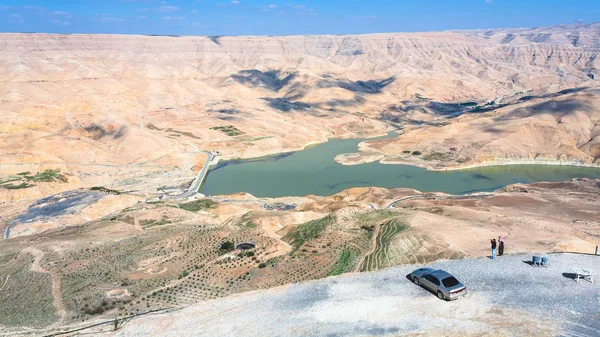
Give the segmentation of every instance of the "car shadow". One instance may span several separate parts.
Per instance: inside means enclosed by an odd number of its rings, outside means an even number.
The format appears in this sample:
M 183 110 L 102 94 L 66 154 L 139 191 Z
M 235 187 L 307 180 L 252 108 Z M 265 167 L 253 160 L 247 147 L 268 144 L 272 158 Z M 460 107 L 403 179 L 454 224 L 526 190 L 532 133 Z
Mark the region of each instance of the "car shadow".
M 412 280 L 410 274 L 407 274 L 406 277 L 407 281 L 408 279 L 412 284 Z
M 562 273 L 562 276 L 566 278 L 568 278 L 574 280 L 575 280 L 577 275 L 574 273 Z
M 533 266 L 533 262 L 530 260 L 523 260 L 522 262 L 531 266 Z

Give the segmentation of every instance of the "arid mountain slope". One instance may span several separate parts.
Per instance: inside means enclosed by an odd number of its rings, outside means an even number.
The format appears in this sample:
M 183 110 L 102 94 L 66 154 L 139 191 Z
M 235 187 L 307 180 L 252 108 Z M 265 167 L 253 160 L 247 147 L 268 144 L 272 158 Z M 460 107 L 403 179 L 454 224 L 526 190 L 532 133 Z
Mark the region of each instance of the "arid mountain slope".
M 355 113 L 376 117 L 385 112 L 387 106 L 418 95 L 438 101 L 489 100 L 531 90 L 549 92 L 566 88 L 595 85 L 600 25 L 571 26 L 534 29 L 457 32 L 387 34 L 351 36 L 231 37 L 172 37 L 81 35 L 0 34 L 0 99 L 2 103 L 2 143 L 6 149 L 2 161 L 60 161 L 135 162 L 181 148 L 189 141 L 207 148 L 221 148 L 227 155 L 248 156 L 289 148 L 334 136 L 350 136 L 384 126 L 369 119 L 364 122 Z M 230 137 L 210 127 L 235 125 L 246 137 Z
M 525 96 L 550 94 L 574 88 L 597 88 L 598 68 L 596 58 L 600 45 L 600 24 L 588 25 L 450 32 L 381 34 L 352 36 L 224 37 L 197 37 L 84 35 L 0 34 L 0 174 L 8 176 L 26 171 L 41 172 L 46 169 L 62 169 L 71 188 L 110 184 L 114 179 L 146 174 L 150 172 L 192 167 L 185 153 L 201 150 L 218 150 L 225 157 L 251 157 L 293 150 L 334 137 L 380 136 L 391 128 L 432 125 L 414 133 L 412 149 L 435 150 L 454 142 L 456 148 L 471 147 L 464 139 L 492 127 L 510 135 L 518 128 L 525 128 L 518 116 L 510 121 L 498 121 L 506 116 L 501 111 L 475 120 L 479 126 L 460 120 L 462 127 L 452 131 L 453 126 L 443 126 L 464 112 L 448 102 L 463 102 L 458 106 L 492 110 L 516 102 Z M 466 162 L 484 156 L 540 154 L 591 161 L 597 158 L 597 107 L 596 90 L 587 92 L 579 112 L 560 119 L 573 130 L 560 133 L 556 142 L 544 135 L 549 121 L 528 128 L 528 146 L 516 146 L 514 136 L 464 151 Z M 7 199 L 38 197 L 66 190 L 52 185 L 46 191 L 29 189 L 13 191 Z M 400 140 L 389 144 L 381 152 L 390 156 L 406 150 L 408 145 Z M 566 113 L 573 105 L 559 106 L 559 114 Z M 440 132 L 452 134 L 454 140 L 448 143 Z
M 439 169 L 495 164 L 528 163 L 540 163 L 544 162 L 600 165 L 600 90 L 580 88 L 548 95 L 522 97 L 515 102 L 503 105 L 493 110 L 484 108 L 472 113 L 466 113 L 457 117 L 424 123 L 405 124 L 404 134 L 396 138 L 363 142 L 360 153 L 340 155 L 335 159 L 342 163 L 351 164 L 380 160 L 384 163 L 402 163 Z M 422 106 L 417 109 L 427 109 Z

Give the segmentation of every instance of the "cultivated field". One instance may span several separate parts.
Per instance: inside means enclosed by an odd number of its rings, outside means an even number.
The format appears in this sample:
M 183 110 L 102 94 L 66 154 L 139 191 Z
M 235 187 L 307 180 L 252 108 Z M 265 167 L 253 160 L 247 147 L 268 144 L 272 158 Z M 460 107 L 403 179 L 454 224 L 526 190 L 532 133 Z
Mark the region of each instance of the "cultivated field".
M 37 333 L 84 326 L 100 321 L 121 319 L 160 309 L 174 309 L 243 292 L 297 283 L 358 271 L 375 271 L 400 265 L 429 263 L 437 260 L 489 255 L 489 238 L 505 235 L 507 253 L 562 251 L 593 252 L 595 240 L 599 238 L 600 214 L 597 206 L 600 188 L 600 180 L 576 179 L 568 182 L 509 186 L 490 195 L 457 197 L 405 189 L 389 190 L 378 188 L 351 189 L 330 197 L 293 198 L 297 209 L 284 211 L 264 210 L 256 198 L 205 199 L 189 202 L 138 203 L 97 220 L 69 225 L 6 240 L 0 249 L 0 329 L 5 333 L 29 331 Z M 43 207 L 65 204 L 65 195 L 47 200 Z M 417 197 L 399 202 L 392 209 L 384 206 L 409 194 Z M 254 243 L 254 248 L 247 250 L 235 249 L 239 243 Z M 286 197 L 269 202 L 291 202 Z M 31 223 L 18 223 L 25 230 Z M 80 192 L 71 195 L 79 198 Z

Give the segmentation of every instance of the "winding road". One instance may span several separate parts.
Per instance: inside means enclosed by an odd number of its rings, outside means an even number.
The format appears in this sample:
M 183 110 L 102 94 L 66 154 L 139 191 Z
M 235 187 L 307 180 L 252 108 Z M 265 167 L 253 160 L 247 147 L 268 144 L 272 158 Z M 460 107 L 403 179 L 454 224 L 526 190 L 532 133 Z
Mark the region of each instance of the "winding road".
M 395 205 L 403 201 L 414 199 L 479 199 L 495 195 L 492 193 L 481 193 L 474 195 L 461 195 L 441 196 L 430 194 L 414 195 L 401 198 L 393 201 L 386 207 L 387 209 L 394 208 Z

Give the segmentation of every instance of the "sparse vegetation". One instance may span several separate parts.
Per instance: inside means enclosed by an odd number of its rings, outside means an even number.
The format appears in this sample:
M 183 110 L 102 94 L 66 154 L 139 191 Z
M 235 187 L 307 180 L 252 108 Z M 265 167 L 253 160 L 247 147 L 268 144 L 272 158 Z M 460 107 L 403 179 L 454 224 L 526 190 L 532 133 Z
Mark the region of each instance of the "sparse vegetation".
M 357 252 L 345 247 L 339 257 L 334 266 L 331 270 L 328 275 L 332 276 L 339 275 L 351 271 L 356 263 L 357 258 L 359 254 Z
M 362 271 L 371 271 L 379 269 L 387 263 L 389 266 L 388 256 L 390 253 L 390 246 L 393 239 L 397 234 L 407 229 L 408 225 L 400 218 L 395 218 L 387 221 L 380 226 L 377 237 L 375 241 L 377 244 L 375 251 L 366 257 L 361 268 Z
M 199 199 L 201 200 L 197 200 L 179 205 L 179 209 L 180 208 L 187 211 L 193 212 L 197 212 L 201 210 L 213 209 L 218 204 L 210 199 Z
M 431 161 L 435 160 L 444 161 L 449 161 L 453 159 L 453 154 L 449 153 L 436 152 L 434 151 L 424 156 L 423 159 Z
M 320 219 L 311 221 L 301 225 L 299 225 L 287 234 L 285 238 L 295 247 L 295 250 L 299 249 L 305 242 L 318 237 L 326 230 L 329 225 L 333 223 L 334 218 L 330 215 Z
M 17 175 L 8 177 L 9 178 L 0 179 L 0 188 L 12 190 L 30 188 L 36 185 L 30 182 L 59 182 L 64 183 L 68 182 L 68 178 L 63 174 L 60 173 L 60 169 L 52 170 L 51 168 L 40 173 L 33 175 L 28 171 L 18 173 Z
M 222 243 L 220 247 L 221 252 L 229 252 L 234 250 L 235 248 L 235 246 L 233 242 L 229 241 L 226 241 Z
M 59 173 L 62 171 L 59 169 L 48 169 L 42 172 L 32 175 L 23 175 L 24 179 L 28 181 L 37 182 L 64 182 L 62 183 L 68 182 L 68 178 L 63 174 Z
M 417 156 L 423 154 L 419 151 L 414 151 L 410 154 Z
M 16 189 L 22 189 L 32 187 L 36 185 L 32 184 L 29 184 L 25 182 L 18 184 L 4 184 L 0 185 L 0 187 L 11 190 Z
M 52 289 L 52 283 L 50 275 L 31 271 L 31 255 L 24 254 L 12 263 L 0 269 L 0 287 L 4 289 L 0 293 L 0 325 L 9 326 L 33 326 L 38 327 L 47 325 L 55 322 L 58 318 L 57 312 L 53 304 Z
M 91 187 L 90 190 L 95 191 L 99 191 L 111 194 L 118 195 L 122 194 L 120 191 L 116 190 L 109 189 L 104 187 L 94 186 L 96 187 Z
M 229 125 L 227 126 L 219 126 L 209 128 L 212 130 L 217 130 L 222 132 L 229 136 L 233 137 L 236 136 L 244 135 L 245 133 L 241 131 L 234 126 L 233 125 Z

